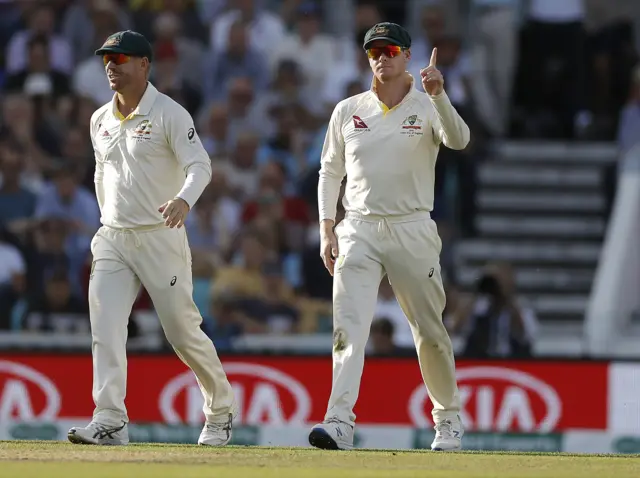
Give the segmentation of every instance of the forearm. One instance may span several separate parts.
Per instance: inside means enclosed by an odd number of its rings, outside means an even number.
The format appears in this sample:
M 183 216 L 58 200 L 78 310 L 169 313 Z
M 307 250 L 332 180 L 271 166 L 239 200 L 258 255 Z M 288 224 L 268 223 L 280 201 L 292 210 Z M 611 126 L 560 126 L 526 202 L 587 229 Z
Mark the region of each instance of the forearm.
M 469 142 L 470 138 L 470 131 L 468 126 L 455 109 L 451 103 L 445 91 L 436 96 L 429 96 L 441 126 L 442 130 L 442 141 L 448 148 L 456 150 L 461 150 L 465 148 Z
M 104 187 L 103 182 L 101 176 L 99 179 L 97 175 L 94 181 L 95 186 L 95 190 L 99 208 L 101 213 L 102 213 L 103 208 L 105 200 Z
M 318 186 L 318 196 L 319 218 L 320 221 L 329 220 L 334 221 L 337 213 L 337 204 L 340 193 L 340 190 L 342 179 L 321 171 Z
M 194 163 L 187 168 L 187 175 L 183 187 L 176 196 L 177 197 L 182 199 L 192 208 L 204 191 L 211 179 L 211 168 L 199 163 Z

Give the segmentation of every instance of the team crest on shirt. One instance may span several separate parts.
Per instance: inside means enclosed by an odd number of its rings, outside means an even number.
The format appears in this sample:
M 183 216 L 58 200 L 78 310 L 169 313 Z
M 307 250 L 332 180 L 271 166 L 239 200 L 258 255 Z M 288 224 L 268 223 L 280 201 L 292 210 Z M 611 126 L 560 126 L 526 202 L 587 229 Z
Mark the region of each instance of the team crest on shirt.
M 416 115 L 413 115 L 406 117 L 401 126 L 402 129 L 401 134 L 411 136 L 422 135 L 423 133 L 422 128 L 423 121 Z
M 145 141 L 149 139 L 151 134 L 152 126 L 149 120 L 144 120 L 137 124 L 133 131 L 133 135 L 132 138 L 139 142 Z

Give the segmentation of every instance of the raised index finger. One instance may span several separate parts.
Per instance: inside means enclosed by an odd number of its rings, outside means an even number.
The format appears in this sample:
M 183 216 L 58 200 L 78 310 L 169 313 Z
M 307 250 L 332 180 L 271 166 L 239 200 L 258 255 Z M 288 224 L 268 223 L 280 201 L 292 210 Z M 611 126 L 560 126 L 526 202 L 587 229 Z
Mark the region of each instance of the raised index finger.
M 429 66 L 433 66 L 434 67 L 436 66 L 437 54 L 437 48 L 433 48 L 433 49 L 430 60 Z

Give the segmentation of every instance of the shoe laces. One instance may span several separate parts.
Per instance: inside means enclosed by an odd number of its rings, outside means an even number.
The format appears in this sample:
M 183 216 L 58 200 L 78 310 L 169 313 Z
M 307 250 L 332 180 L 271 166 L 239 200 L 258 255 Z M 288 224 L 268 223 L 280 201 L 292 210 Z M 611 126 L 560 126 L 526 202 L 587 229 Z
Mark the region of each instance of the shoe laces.
M 436 432 L 436 437 L 440 438 L 449 439 L 454 438 L 454 434 L 452 422 L 449 420 L 444 420 L 437 423 L 434 428 Z
M 328 423 L 339 425 L 343 424 L 345 422 L 343 422 L 336 417 L 332 417 L 326 420 L 325 419 L 325 423 L 330 424 Z
M 222 422 L 206 422 L 205 425 L 206 430 L 215 433 L 226 432 L 228 436 L 231 431 L 232 425 L 231 418 L 226 421 Z

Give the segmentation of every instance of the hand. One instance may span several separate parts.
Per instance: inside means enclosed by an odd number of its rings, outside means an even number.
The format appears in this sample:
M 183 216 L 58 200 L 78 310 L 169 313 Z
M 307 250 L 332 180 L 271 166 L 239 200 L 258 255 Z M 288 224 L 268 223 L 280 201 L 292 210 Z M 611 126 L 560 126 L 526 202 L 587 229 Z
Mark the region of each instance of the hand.
M 436 68 L 437 48 L 434 48 L 432 52 L 431 59 L 428 67 L 421 70 L 422 84 L 427 94 L 431 96 L 436 96 L 440 94 L 444 91 L 444 79 L 440 71 Z
M 180 229 L 183 226 L 190 208 L 186 201 L 180 198 L 174 198 L 159 207 L 158 211 L 163 214 L 163 218 L 165 218 L 165 224 L 171 228 L 176 226 Z
M 337 239 L 333 230 L 333 221 L 326 220 L 321 225 L 321 257 L 326 268 L 333 277 L 334 271 L 335 263 L 339 253 Z

